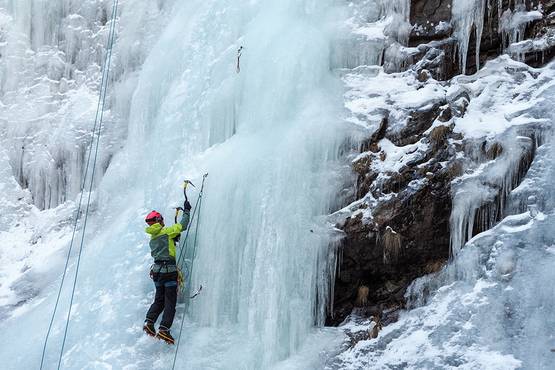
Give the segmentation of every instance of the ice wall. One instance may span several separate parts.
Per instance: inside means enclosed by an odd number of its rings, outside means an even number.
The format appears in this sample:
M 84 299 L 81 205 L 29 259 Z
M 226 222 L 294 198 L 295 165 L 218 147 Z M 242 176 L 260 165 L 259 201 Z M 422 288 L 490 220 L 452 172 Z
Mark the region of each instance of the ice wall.
M 331 2 L 294 1 L 268 2 L 238 5 L 231 1 L 194 3 L 182 6 L 146 63 L 133 101 L 129 145 L 133 152 L 140 147 L 137 159 L 151 179 L 136 179 L 146 190 L 146 204 L 163 205 L 168 197 L 152 187 L 152 182 L 163 181 L 162 186 L 171 189 L 185 173 L 210 172 L 199 235 L 199 246 L 193 281 L 209 287 L 201 300 L 191 306 L 191 317 L 194 322 L 210 327 L 235 331 L 231 348 L 243 347 L 257 356 L 228 359 L 233 364 L 250 368 L 263 368 L 290 355 L 302 344 L 314 324 L 323 324 L 324 311 L 316 308 L 328 300 L 330 279 L 328 259 L 329 237 L 322 219 L 334 206 L 334 198 L 340 183 L 340 174 L 333 164 L 346 137 L 340 121 L 340 85 L 330 75 L 329 59 L 331 34 L 326 21 Z M 244 46 L 240 75 L 235 72 L 235 55 L 239 46 Z M 195 363 L 186 348 L 180 359 L 186 363 Z M 160 156 L 153 158 L 149 149 L 154 143 Z M 214 35 L 215 26 L 222 30 Z
M 456 119 L 456 131 L 460 131 L 466 139 L 465 153 L 467 160 L 462 163 L 464 174 L 452 183 L 453 207 L 450 221 L 451 225 L 451 254 L 455 256 L 468 240 L 478 233 L 490 228 L 513 211 L 520 212 L 522 208 L 509 207 L 510 202 L 517 202 L 509 196 L 523 179 L 535 157 L 536 149 L 544 143 L 546 132 L 550 130 L 551 125 L 545 117 L 543 92 L 548 86 L 549 77 L 539 79 L 525 66 L 504 57 L 489 63 L 488 68 L 478 72 L 475 76 L 457 78 L 449 93 L 457 95 L 462 90 L 470 92 L 472 101 L 464 117 Z M 551 70 L 546 70 L 541 76 L 548 75 Z
M 332 67 L 350 69 L 366 65 L 382 65 L 389 61 L 395 62 L 395 57 L 402 52 L 404 47 L 408 44 L 408 38 L 412 29 L 410 22 L 410 0 L 361 0 L 350 2 L 347 10 L 343 10 L 348 21 L 340 25 L 332 51 Z
M 350 178 L 350 168 L 339 160 L 352 131 L 342 120 L 342 86 L 329 65 L 335 7 L 332 1 L 256 1 L 250 2 L 199 0 L 176 4 L 164 22 L 165 28 L 140 69 L 129 111 L 129 133 L 124 149 L 115 155 L 99 187 L 82 260 L 63 368 L 105 367 L 168 368 L 174 352 L 142 334 L 141 325 L 154 288 L 147 275 L 150 259 L 143 219 L 148 210 L 157 209 L 171 219 L 171 207 L 183 202 L 179 185 L 186 176 L 198 185 L 202 173 L 209 172 L 201 217 L 193 285 L 204 284 L 204 292 L 189 307 L 177 368 L 188 369 L 219 368 L 223 369 L 284 367 L 319 368 L 321 349 L 341 336 L 314 328 L 323 323 L 333 276 L 334 258 L 331 229 L 325 218 L 338 204 L 337 193 Z M 26 331 L 34 345 L 24 354 L 9 357 L 6 352 L 22 343 L 2 344 L 0 351 L 9 366 L 33 367 L 40 363 L 40 350 L 56 288 L 54 284 L 24 308 L 26 315 L 14 315 L 2 325 L 8 333 Z M 66 286 L 47 353 L 47 363 L 52 366 L 57 359 L 69 292 Z M 236 72 L 236 51 L 244 45 L 240 74 Z M 306 356 L 311 360 L 282 363 L 289 357 Z M 131 11 L 120 16 L 120 23 L 132 15 Z
M 410 23 L 410 10 L 411 0 L 380 0 L 379 3 L 382 17 L 391 18 L 391 22 L 386 29 L 386 35 L 391 36 L 402 45 L 407 45 L 412 27 Z
M 454 29 L 453 35 L 458 41 L 458 60 L 462 73 L 466 73 L 467 56 L 472 32 L 474 31 L 476 36 L 476 65 L 480 66 L 479 57 L 479 53 L 484 23 L 484 18 L 487 0 L 453 0 L 452 5 L 452 21 Z
M 518 186 L 533 159 L 537 145 L 532 138 L 519 136 L 517 130 L 510 130 L 502 141 L 504 154 L 495 160 L 483 159 L 484 163 L 470 175 L 459 178 L 453 184 L 453 208 L 451 216 L 451 254 L 456 255 L 468 240 L 472 238 L 476 233 L 490 229 L 500 220 L 507 215 L 506 210 L 508 198 L 512 190 Z
M 543 18 L 542 6 L 532 8 L 532 3 L 521 0 L 517 0 L 505 2 L 501 0 L 453 0 L 452 7 L 453 36 L 457 41 L 457 48 L 458 62 L 462 73 L 466 72 L 468 53 L 471 48 L 470 41 L 475 36 L 475 56 L 476 66 L 480 67 L 479 55 L 485 24 L 489 24 L 493 28 L 490 32 L 496 32 L 500 35 L 502 51 L 508 51 L 515 59 L 522 59 L 523 55 L 518 52 L 518 47 L 510 47 L 524 40 L 526 27 L 532 22 Z
M 7 149 L 19 185 L 30 190 L 35 204 L 42 209 L 54 207 L 75 196 L 79 191 L 86 149 L 90 141 L 90 133 L 96 110 L 101 73 L 109 27 L 108 21 L 112 2 L 105 0 L 62 0 L 56 1 L 34 0 L 1 0 L 0 5 L 0 51 L 2 55 L 0 62 L 0 129 L 3 133 L 1 145 Z M 156 22 L 171 6 L 171 2 L 150 5 L 129 0 L 122 2 L 122 19 L 119 23 L 120 41 L 116 47 L 105 120 L 110 123 L 105 128 L 104 155 L 101 159 L 103 171 L 126 134 L 126 122 L 128 115 L 128 103 L 134 84 L 134 76 L 160 26 Z
M 526 27 L 530 22 L 543 18 L 543 13 L 539 10 L 527 11 L 526 5 L 524 0 L 519 1 L 515 1 L 514 9 L 508 9 L 502 12 L 499 19 L 500 31 L 502 38 L 503 47 L 506 48 L 512 44 L 520 42 L 524 40 Z

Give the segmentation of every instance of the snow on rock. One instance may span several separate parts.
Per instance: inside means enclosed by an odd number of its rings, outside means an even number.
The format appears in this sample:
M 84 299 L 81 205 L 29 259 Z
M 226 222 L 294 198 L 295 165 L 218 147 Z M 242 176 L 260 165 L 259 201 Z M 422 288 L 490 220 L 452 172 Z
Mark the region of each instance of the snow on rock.
M 431 1 L 413 0 L 412 4 L 411 21 L 414 26 L 408 44 L 418 49 L 417 53 L 409 54 L 403 68 L 411 68 L 419 71 L 425 69 L 438 79 L 447 80 L 460 73 L 472 74 L 479 70 L 487 60 L 491 60 L 503 53 L 507 52 L 514 58 L 536 67 L 543 66 L 553 58 L 555 51 L 552 41 L 554 3 L 550 1 L 533 1 L 517 0 L 513 1 L 491 0 L 452 0 Z
M 452 85 L 447 93 L 451 97 L 459 96 L 464 91 L 469 92 L 472 103 L 466 111 L 464 117 L 457 119 L 455 130 L 462 133 L 466 138 L 493 137 L 506 131 L 509 127 L 543 122 L 542 119 L 531 116 L 531 108 L 544 101 L 539 88 L 544 89 L 552 84 L 551 79 L 546 80 L 552 71 L 548 70 L 537 72 L 519 63 L 513 62 L 506 56 L 489 63 L 475 75 L 470 77 L 458 77 L 453 80 Z
M 455 131 L 460 130 L 468 140 L 476 139 L 475 149 L 469 144 L 470 156 L 477 163 L 473 169 L 466 164 L 466 174 L 454 182 L 454 208 L 451 218 L 451 242 L 452 252 L 456 253 L 477 231 L 487 230 L 506 215 L 505 209 L 510 192 L 519 185 L 533 160 L 538 146 L 543 143 L 543 133 L 551 127 L 551 120 L 545 106 L 554 87 L 552 65 L 537 72 L 505 57 L 490 63 L 474 77 L 462 77 L 455 80 L 460 83 L 451 94 L 458 95 L 461 87 L 473 96 L 464 117 L 456 120 Z M 485 149 L 477 149 L 480 144 Z M 489 202 L 492 206 L 484 206 Z
M 439 272 L 416 280 L 407 291 L 405 298 L 410 310 L 401 312 L 398 322 L 385 326 L 376 339 L 361 339 L 354 345 L 347 343 L 333 365 L 342 368 L 469 368 L 505 369 L 549 367 L 553 338 L 543 323 L 538 336 L 534 334 L 539 322 L 552 322 L 549 309 L 553 304 L 553 289 L 540 282 L 552 279 L 552 266 L 553 224 L 553 166 L 547 167 L 555 158 L 551 143 L 553 116 L 549 103 L 555 95 L 555 71 L 553 63 L 541 69 L 530 68 L 505 56 L 489 62 L 475 76 L 460 76 L 445 84 L 431 81 L 432 86 L 444 92 L 444 102 L 454 114 L 445 122 L 436 120 L 426 132 L 430 134 L 433 129 L 448 124 L 453 131 L 448 140 L 462 169 L 453 185 L 453 209 L 451 215 L 453 262 Z M 413 147 L 428 143 L 423 135 L 416 144 L 394 145 L 387 137 L 375 142 L 383 154 L 369 152 L 361 154 L 354 161 L 355 165 L 366 163 L 380 174 L 371 180 L 376 184 L 386 171 L 406 171 L 407 157 L 414 156 Z M 369 199 L 364 211 L 365 223 L 383 222 L 380 204 L 373 191 L 374 197 L 365 196 L 362 200 Z M 400 120 L 399 126 L 407 125 L 407 114 L 396 113 L 403 107 L 395 96 L 388 99 L 389 120 Z M 412 89 L 406 74 L 388 75 L 393 91 Z M 364 92 L 384 110 L 387 104 L 371 93 L 372 79 L 381 76 L 376 73 L 366 76 L 369 88 Z M 358 121 L 365 109 L 370 118 L 377 115 L 365 104 L 353 104 Z M 352 221 L 347 221 L 350 245 L 356 246 L 357 240 Z M 400 227 L 403 242 L 415 249 L 407 230 Z M 352 266 L 344 264 L 363 284 L 374 283 L 363 279 Z M 366 254 L 381 245 L 365 242 Z M 377 230 L 370 228 L 368 240 L 374 239 Z M 353 252 L 343 251 L 345 259 L 353 259 Z M 382 198 L 389 205 L 388 212 L 395 212 L 389 199 Z M 373 269 L 379 268 L 374 260 L 366 259 Z M 376 132 L 382 129 L 376 122 L 371 129 Z M 368 324 L 357 329 L 363 332 L 372 326 Z M 407 83 L 407 88 L 397 87 L 400 81 Z M 537 293 L 529 287 L 542 285 Z M 388 305 L 370 307 L 378 310 Z M 403 192 L 391 196 L 399 199 Z M 350 93 L 364 91 L 360 87 Z M 425 94 L 430 100 L 434 94 Z M 345 331 L 350 332 L 348 321 Z
M 490 369 L 525 369 L 548 368 L 552 362 L 553 340 L 551 330 L 553 323 L 552 307 L 554 303 L 553 286 L 544 282 L 552 279 L 555 256 L 552 252 L 554 238 L 553 187 L 548 190 L 550 202 L 543 213 L 533 214 L 529 212 L 508 217 L 493 229 L 472 238 L 451 264 L 438 273 L 416 280 L 406 295 L 412 299 L 412 310 L 403 312 L 397 322 L 384 327 L 377 338 L 362 340 L 338 356 L 335 363 L 338 367 L 349 369 L 399 367 L 413 369 L 427 368 Z M 528 180 L 553 179 L 553 169 L 539 173 L 530 173 Z M 536 159 L 552 161 L 555 151 L 546 145 Z M 533 189 L 538 194 L 545 191 L 540 186 Z
M 413 277 L 438 270 L 447 259 L 449 243 L 456 254 L 464 244 L 476 234 L 493 226 L 506 216 L 526 209 L 531 190 L 512 192 L 520 184 L 531 183 L 525 175 L 542 160 L 536 154 L 545 152 L 544 144 L 552 123 L 547 103 L 550 99 L 554 75 L 552 65 L 541 69 L 531 68 L 506 56 L 490 61 L 475 75 L 457 77 L 447 82 L 436 81 L 425 71 L 387 74 L 378 66 L 363 66 L 341 71 L 346 86 L 345 101 L 347 119 L 359 126 L 366 138 L 360 145 L 362 154 L 352 158 L 353 168 L 358 175 L 356 201 L 336 213 L 337 225 L 347 234 L 341 245 L 340 267 L 335 289 L 337 302 L 331 322 L 338 323 L 350 313 L 353 306 L 353 295 L 361 284 L 372 286 L 369 300 L 372 309 L 401 307 L 404 301 L 399 295 Z M 511 354 L 493 350 L 465 360 L 469 368 L 490 365 L 487 356 L 497 356 L 511 366 L 518 367 L 520 360 Z M 402 251 L 396 264 L 382 264 L 388 248 L 384 238 L 389 227 L 395 230 L 401 241 Z M 509 253 L 500 264 L 499 271 L 511 271 L 514 262 Z M 352 368 L 376 366 L 373 362 L 365 362 L 363 350 L 359 363 L 353 361 Z M 536 205 L 528 205 L 532 213 L 540 215 Z M 382 366 L 404 366 L 392 360 Z M 515 226 L 510 232 L 524 231 L 526 227 Z M 427 363 L 418 361 L 414 368 L 426 367 Z M 457 364 L 459 360 L 447 360 L 441 364 Z M 460 357 L 465 348 L 451 357 Z

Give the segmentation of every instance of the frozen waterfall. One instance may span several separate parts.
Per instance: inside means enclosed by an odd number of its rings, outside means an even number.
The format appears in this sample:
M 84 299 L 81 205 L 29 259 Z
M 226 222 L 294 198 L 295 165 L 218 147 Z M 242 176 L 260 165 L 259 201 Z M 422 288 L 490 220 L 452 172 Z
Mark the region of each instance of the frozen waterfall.
M 155 208 L 169 220 L 183 200 L 180 186 L 185 178 L 197 185 L 208 172 L 198 232 L 192 286 L 204 285 L 202 295 L 178 306 L 173 336 L 184 326 L 176 369 L 466 368 L 533 368 L 534 361 L 548 367 L 552 338 L 554 295 L 549 283 L 555 255 L 552 128 L 555 68 L 532 69 L 503 55 L 472 76 L 459 76 L 446 83 L 411 70 L 403 72 L 421 50 L 408 41 L 413 29 L 410 0 L 187 0 L 120 0 L 115 46 L 90 215 L 62 366 L 66 369 L 169 369 L 176 350 L 142 334 L 141 326 L 155 289 L 148 275 L 151 260 L 143 216 Z M 0 331 L 0 355 L 3 369 L 39 368 L 42 349 L 68 248 L 94 120 L 113 0 L 0 0 Z M 362 139 L 370 137 L 388 117 L 391 131 L 403 128 L 412 113 L 424 107 L 466 100 L 465 112 L 443 121 L 470 146 L 461 150 L 462 176 L 453 183 L 454 205 L 451 220 L 453 259 L 440 273 L 415 280 L 407 295 L 411 310 L 401 312 L 398 321 L 384 327 L 377 338 L 345 342 L 345 328 L 324 328 L 324 321 L 332 306 L 339 232 L 333 223 L 348 213 L 356 176 L 351 169 Z M 452 0 L 450 25 L 461 71 L 466 72 L 468 54 L 475 42 L 477 66 L 482 32 L 496 14 L 504 49 L 515 54 L 528 23 L 543 16 L 542 9 L 527 9 L 525 0 L 513 0 L 504 12 L 501 0 Z M 56 369 L 77 257 L 74 249 L 46 354 L 46 369 Z M 375 166 L 380 172 L 410 164 L 429 143 L 395 144 L 385 137 Z M 367 222 L 378 201 L 369 191 L 361 208 L 356 211 Z M 198 198 L 198 189 L 190 189 L 191 204 Z M 370 327 L 358 326 L 367 335 Z
M 0 95 L 2 99 L 2 122 L 9 122 L 1 139 L 2 146 L 9 149 L 8 154 L 19 184 L 30 191 L 34 202 L 41 209 L 53 208 L 75 197 L 79 191 L 87 147 L 91 139 L 90 128 L 94 120 L 103 60 L 107 41 L 112 0 L 0 0 Z M 104 116 L 106 121 L 100 170 L 104 171 L 119 148 L 126 135 L 130 99 L 136 85 L 137 71 L 158 35 L 161 23 L 171 8 L 171 0 L 148 6 L 144 1 L 125 1 L 118 23 L 118 40 L 115 47 L 115 56 L 110 77 L 110 91 Z
M 267 368 L 297 353 L 301 348 L 313 354 L 310 361 L 320 361 L 318 352 L 341 337 L 316 328 L 323 324 L 335 267 L 332 228 L 325 218 L 342 201 L 336 197 L 350 173 L 339 157 L 354 130 L 342 121 L 342 85 L 330 67 L 330 51 L 334 25 L 329 13 L 335 9 L 332 1 L 258 1 L 248 2 L 200 0 L 176 4 L 163 22 L 167 23 L 145 60 L 136 79 L 126 130 L 120 127 L 126 112 L 106 121 L 105 137 L 111 138 L 110 130 L 128 133 L 124 149 L 114 155 L 96 193 L 93 218 L 88 229 L 62 367 L 167 368 L 173 357 L 173 351 L 142 336 L 141 324 L 153 290 L 147 274 L 150 260 L 143 220 L 146 210 L 157 209 L 170 218 L 171 207 L 182 202 L 179 185 L 186 176 L 198 184 L 202 173 L 209 172 L 202 211 L 193 283 L 205 285 L 204 293 L 190 305 L 178 358 L 178 368 Z M 52 309 L 56 280 L 30 305 L 24 306 L 27 313 L 14 314 L 5 327 L 9 337 L 18 338 L 22 332 L 30 335 L 20 344 L 1 345 L 7 368 L 39 366 L 41 345 Z M 56 364 L 67 304 L 62 303 L 47 350 L 47 364 Z M 115 53 L 116 80 L 122 78 L 121 58 L 127 46 L 122 25 Z M 121 23 L 143 10 L 131 1 L 122 2 Z M 116 106 L 128 93 L 121 82 L 112 89 L 111 102 Z M 240 74 L 235 71 L 236 51 L 244 45 Z M 24 354 L 6 353 L 16 346 L 28 347 Z M 45 41 L 30 30 L 31 44 Z M 22 19 L 22 27 L 27 27 L 34 20 Z M 68 286 L 60 299 L 67 303 Z M 294 366 L 310 366 L 300 361 Z

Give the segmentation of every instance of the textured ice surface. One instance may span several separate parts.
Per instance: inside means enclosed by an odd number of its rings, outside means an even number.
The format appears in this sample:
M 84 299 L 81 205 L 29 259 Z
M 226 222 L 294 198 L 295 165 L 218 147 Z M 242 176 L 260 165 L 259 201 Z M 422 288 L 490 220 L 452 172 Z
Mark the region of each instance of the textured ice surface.
M 459 64 L 463 73 L 466 73 L 467 57 L 472 32 L 474 31 L 476 35 L 476 53 L 475 57 L 477 66 L 479 66 L 479 52 L 484 23 L 484 18 L 487 0 L 453 0 L 452 7 L 452 21 L 454 28 L 453 36 L 458 40 L 458 48 Z
M 350 69 L 365 65 L 381 65 L 388 61 L 383 54 L 390 48 L 399 49 L 400 45 L 407 45 L 408 37 L 412 28 L 409 21 L 410 11 L 410 0 L 360 0 L 350 2 L 347 9 L 343 11 L 348 20 L 342 23 L 335 37 L 335 41 L 332 47 L 332 66 L 336 68 L 346 68 Z
M 54 207 L 75 196 L 79 191 L 90 133 L 96 110 L 101 73 L 108 33 L 112 2 L 108 0 L 0 0 L 0 117 L 0 145 L 8 149 L 10 163 L 16 174 L 16 180 L 31 192 L 35 204 L 41 209 Z M 128 0 L 122 2 L 119 24 L 119 38 L 116 47 L 105 116 L 106 121 L 100 171 L 104 170 L 125 138 L 130 98 L 136 83 L 136 73 L 160 28 L 159 21 L 172 5 L 173 1 L 156 2 L 151 5 L 141 1 Z
M 454 255 L 472 236 L 473 230 L 479 221 L 475 219 L 475 212 L 486 202 L 496 203 L 495 199 L 500 195 L 504 200 L 517 185 L 517 181 L 520 161 L 529 153 L 533 153 L 541 135 L 536 139 L 518 136 L 523 126 L 532 124 L 548 129 L 552 127 L 548 102 L 555 86 L 553 79 L 553 65 L 538 72 L 516 62 L 512 62 L 507 56 L 486 64 L 485 68 L 472 77 L 458 77 L 448 93 L 454 96 L 460 93 L 461 89 L 468 92 L 472 98 L 464 117 L 456 120 L 455 131 L 462 132 L 467 139 L 475 138 L 479 146 L 485 140 L 494 140 L 505 148 L 503 153 L 496 161 L 478 156 L 475 168 L 468 166 L 466 174 L 454 182 L 453 209 L 451 216 L 451 247 Z M 502 205 L 492 212 L 493 217 L 506 215 Z M 485 229 L 493 225 L 497 220 L 493 219 L 486 222 L 481 229 Z
M 62 368 L 168 368 L 174 350 L 144 336 L 140 328 L 154 289 L 147 275 L 150 260 L 143 218 L 148 209 L 157 209 L 170 218 L 171 207 L 183 201 L 179 185 L 186 176 L 198 184 L 202 173 L 209 172 L 202 212 L 193 284 L 206 287 L 189 308 L 177 368 L 197 369 L 212 368 L 319 368 L 321 350 L 340 338 L 335 330 L 321 332 L 314 327 L 323 323 L 335 263 L 329 247 L 331 238 L 325 216 L 336 207 L 336 195 L 350 175 L 338 160 L 342 144 L 350 137 L 350 127 L 342 121 L 342 84 L 330 69 L 330 42 L 334 32 L 327 21 L 332 1 L 201 1 L 176 4 L 136 78 L 132 75 L 128 88 L 133 90 L 126 147 L 115 155 L 95 194 L 93 217 L 89 224 Z M 26 353 L 14 354 L 13 349 L 24 345 L 17 340 L 1 340 L 0 351 L 6 368 L 34 368 L 40 363 L 40 351 L 54 301 L 57 280 L 50 274 L 42 277 L 46 287 L 30 302 L 23 305 L 1 324 L 7 337 L 18 338 L 24 331 Z M 47 352 L 47 369 L 54 366 L 60 346 L 62 325 L 69 291 L 66 286 Z M 123 1 L 120 22 L 132 22 L 132 3 Z M 236 50 L 244 45 L 240 75 L 235 72 Z M 51 274 L 61 273 L 59 266 L 52 266 Z M 16 245 L 26 244 L 23 237 Z
M 466 73 L 467 57 L 475 58 L 476 64 L 480 68 L 479 55 L 482 35 L 484 27 L 484 21 L 489 19 L 490 25 L 494 7 L 497 7 L 498 21 L 499 27 L 496 31 L 501 35 L 503 50 L 509 50 L 515 58 L 521 58 L 525 54 L 512 44 L 517 44 L 524 39 L 526 26 L 531 22 L 543 18 L 543 14 L 541 5 L 530 10 L 527 10 L 527 2 L 530 7 L 530 3 L 523 0 L 516 0 L 507 2 L 500 0 L 453 0 L 452 7 L 452 22 L 454 29 L 453 36 L 457 40 L 458 52 L 458 62 L 462 72 Z M 471 48 L 470 41 L 473 35 L 475 36 L 475 55 L 469 57 L 468 52 Z M 540 49 L 540 44 L 536 46 Z

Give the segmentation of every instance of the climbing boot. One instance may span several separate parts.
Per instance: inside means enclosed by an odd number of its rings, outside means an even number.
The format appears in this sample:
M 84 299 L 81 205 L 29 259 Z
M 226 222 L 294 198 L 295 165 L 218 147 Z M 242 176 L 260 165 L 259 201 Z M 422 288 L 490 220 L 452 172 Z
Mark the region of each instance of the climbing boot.
M 154 337 L 156 336 L 156 331 L 154 325 L 150 320 L 146 320 L 144 323 L 143 327 L 143 331 L 148 335 Z
M 156 338 L 163 340 L 167 343 L 172 345 L 175 344 L 175 340 L 174 339 L 170 333 L 170 330 L 163 326 L 160 326 L 159 330 L 156 336 Z

